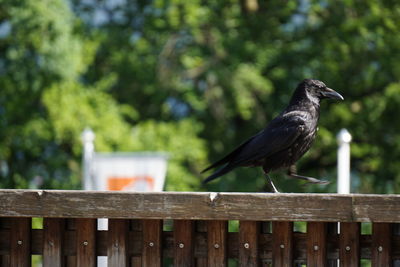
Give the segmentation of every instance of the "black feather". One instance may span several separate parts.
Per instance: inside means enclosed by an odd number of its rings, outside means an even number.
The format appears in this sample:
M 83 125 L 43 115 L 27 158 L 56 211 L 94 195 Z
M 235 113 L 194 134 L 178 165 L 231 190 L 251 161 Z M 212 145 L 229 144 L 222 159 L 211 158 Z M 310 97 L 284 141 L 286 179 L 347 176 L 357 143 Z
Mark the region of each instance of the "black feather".
M 287 108 L 278 116 L 269 123 L 265 129 L 247 140 L 227 155 L 206 168 L 203 172 L 219 166 L 223 166 L 206 178 L 203 183 L 206 183 L 219 177 L 239 166 L 262 166 L 265 173 L 277 169 L 291 166 L 309 149 L 316 135 L 319 115 L 320 100 L 324 98 L 343 99 L 341 95 L 326 86 L 323 82 L 316 80 L 306 79 L 298 85 Z

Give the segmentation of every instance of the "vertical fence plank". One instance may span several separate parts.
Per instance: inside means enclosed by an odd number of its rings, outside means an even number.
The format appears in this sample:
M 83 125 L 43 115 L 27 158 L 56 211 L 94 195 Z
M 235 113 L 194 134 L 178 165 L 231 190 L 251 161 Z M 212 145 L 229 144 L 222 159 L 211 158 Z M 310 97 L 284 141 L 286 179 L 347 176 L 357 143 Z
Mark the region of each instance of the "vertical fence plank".
M 344 223 L 340 223 L 339 249 L 340 267 L 360 267 L 360 223 Z
M 44 218 L 43 227 L 44 234 L 43 241 L 43 267 L 55 267 L 64 266 L 65 262 L 63 254 L 63 241 L 65 225 L 65 220 L 58 218 Z
M 96 240 L 95 235 L 96 237 L 97 219 L 76 219 L 76 229 L 77 235 L 76 239 L 77 245 L 76 243 L 77 251 L 77 267 L 94 267 L 96 264 L 96 255 L 95 251 L 96 247 Z
M 11 219 L 10 254 L 10 266 L 14 267 L 21 266 L 31 266 L 30 244 L 31 236 L 31 218 L 14 218 Z
M 372 267 L 387 267 L 392 266 L 391 254 L 391 237 L 392 233 L 391 228 L 391 224 L 387 223 L 373 223 L 372 228 L 372 242 L 371 247 Z
M 142 260 L 142 266 L 155 266 L 153 267 L 161 266 L 162 262 L 162 232 L 163 220 L 143 220 L 142 228 L 143 230 L 143 237 Z
M 293 266 L 293 241 L 292 237 L 293 229 L 293 222 L 273 222 L 272 225 L 272 265 L 278 267 L 288 267 Z
M 107 255 L 108 267 L 121 267 L 128 266 L 129 263 L 127 255 L 128 250 L 127 246 L 128 244 L 127 240 L 128 234 L 128 220 L 122 219 L 109 219 L 108 224 L 108 236 L 107 251 Z
M 208 266 L 226 266 L 227 250 L 227 243 L 228 221 L 207 221 L 207 234 Z
M 194 266 L 194 244 L 193 240 L 194 236 L 194 221 L 188 220 L 175 220 L 173 224 L 174 244 L 174 267 L 181 266 Z
M 326 254 L 327 256 L 326 246 L 327 236 L 326 238 L 327 232 L 327 223 L 319 222 L 308 222 L 307 225 L 307 267 L 322 267 L 327 266 L 327 259 Z
M 258 250 L 258 239 L 260 232 L 260 223 L 253 221 L 240 221 L 239 224 L 239 266 L 259 266 L 260 264 Z

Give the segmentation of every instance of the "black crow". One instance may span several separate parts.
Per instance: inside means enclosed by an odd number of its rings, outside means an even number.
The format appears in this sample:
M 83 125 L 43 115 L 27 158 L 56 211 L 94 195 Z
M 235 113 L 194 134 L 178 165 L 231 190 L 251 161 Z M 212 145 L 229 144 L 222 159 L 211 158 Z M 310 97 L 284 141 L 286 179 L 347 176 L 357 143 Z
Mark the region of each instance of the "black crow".
M 261 131 L 247 140 L 223 158 L 206 168 L 203 172 L 216 167 L 223 166 L 203 181 L 205 183 L 211 181 L 239 166 L 247 166 L 249 167 L 262 166 L 264 172 L 272 189 L 276 192 L 278 192 L 268 174 L 270 171 L 282 168 L 289 168 L 289 175 L 296 178 L 304 179 L 313 183 L 322 183 L 324 182 L 311 177 L 301 176 L 296 174 L 292 171 L 294 163 L 306 152 L 307 152 L 316 136 L 320 110 L 320 103 L 321 99 L 327 98 L 343 100 L 344 98 L 338 93 L 332 89 L 328 88 L 324 83 L 318 80 L 308 79 L 304 79 L 297 87 L 286 109 L 275 118 Z

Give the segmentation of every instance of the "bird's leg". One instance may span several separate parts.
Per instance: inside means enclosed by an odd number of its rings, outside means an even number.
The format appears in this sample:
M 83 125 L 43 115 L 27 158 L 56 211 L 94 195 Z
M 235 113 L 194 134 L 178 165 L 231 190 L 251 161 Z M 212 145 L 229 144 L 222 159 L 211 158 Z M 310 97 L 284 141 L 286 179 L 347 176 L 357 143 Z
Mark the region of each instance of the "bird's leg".
M 287 175 L 293 178 L 305 180 L 309 183 L 316 184 L 327 184 L 331 183 L 329 181 L 321 180 L 312 177 L 304 176 L 296 174 L 296 169 L 294 165 L 292 165 L 288 170 L 288 171 Z
M 305 180 L 309 183 L 316 184 L 328 184 L 331 182 L 324 180 L 320 180 L 312 177 L 304 176 L 296 174 L 289 174 L 289 176 L 293 178 Z
M 275 194 L 276 193 L 281 193 L 276 189 L 275 185 L 274 185 L 272 180 L 268 174 L 269 173 L 264 173 L 265 176 L 267 180 L 269 185 Z

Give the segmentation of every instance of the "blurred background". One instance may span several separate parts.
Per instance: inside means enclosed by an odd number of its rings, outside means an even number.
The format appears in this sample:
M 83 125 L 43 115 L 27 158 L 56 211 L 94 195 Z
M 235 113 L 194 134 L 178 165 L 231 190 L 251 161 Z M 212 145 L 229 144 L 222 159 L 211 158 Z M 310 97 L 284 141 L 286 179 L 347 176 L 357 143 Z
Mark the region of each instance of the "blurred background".
M 88 126 L 96 133 L 95 148 L 101 152 L 161 151 L 169 153 L 169 160 L 165 190 L 190 191 L 265 191 L 265 180 L 260 169 L 241 168 L 204 187 L 201 182 L 208 174 L 199 174 L 209 163 L 220 158 L 244 140 L 260 130 L 285 107 L 296 85 L 305 78 L 320 79 L 344 96 L 344 102 L 323 101 L 318 136 L 312 148 L 298 163 L 298 173 L 332 181 L 328 186 L 304 186 L 302 181 L 285 178 L 284 172 L 275 172 L 272 176 L 278 188 L 285 192 L 336 192 L 336 136 L 341 128 L 347 128 L 353 136 L 351 147 L 351 165 L 352 193 L 400 193 L 400 121 L 397 116 L 400 109 L 400 1 L 352 0 L 343 1 L 281 0 L 260 1 L 252 0 L 197 1 L 167 0 L 0 0 L 0 187 L 5 188 L 35 188 L 82 189 L 82 132 Z

